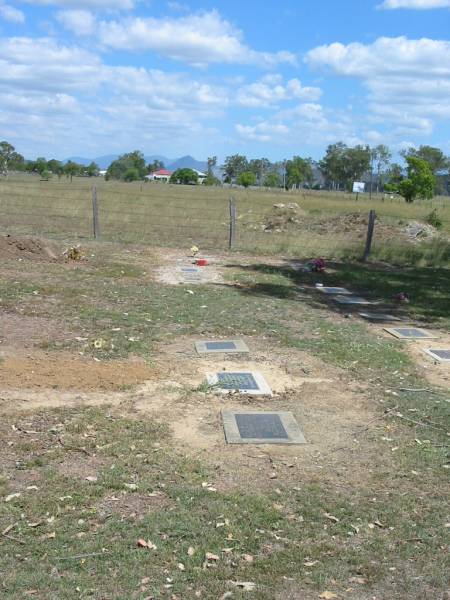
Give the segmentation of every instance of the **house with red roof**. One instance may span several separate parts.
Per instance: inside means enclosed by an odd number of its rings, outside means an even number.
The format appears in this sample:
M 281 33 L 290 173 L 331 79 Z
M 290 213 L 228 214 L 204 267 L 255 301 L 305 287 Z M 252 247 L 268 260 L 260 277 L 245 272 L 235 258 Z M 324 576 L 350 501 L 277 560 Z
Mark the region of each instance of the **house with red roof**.
M 170 179 L 171 176 L 173 172 L 166 169 L 160 169 L 146 176 L 146 179 L 150 181 L 157 181 L 167 183 Z

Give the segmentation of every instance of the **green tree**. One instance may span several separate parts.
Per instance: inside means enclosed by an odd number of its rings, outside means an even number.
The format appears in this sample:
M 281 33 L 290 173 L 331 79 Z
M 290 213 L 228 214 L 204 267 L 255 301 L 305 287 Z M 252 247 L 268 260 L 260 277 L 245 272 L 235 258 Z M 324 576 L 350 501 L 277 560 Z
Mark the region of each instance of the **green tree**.
M 434 176 L 440 171 L 448 170 L 450 161 L 439 148 L 426 145 L 423 145 L 418 148 L 420 149 L 410 148 L 406 151 L 402 151 L 401 154 L 406 160 L 409 157 L 415 157 L 427 162 Z
M 359 181 L 368 170 L 369 172 L 371 161 L 371 151 L 369 146 L 358 145 L 352 148 L 348 148 L 344 154 L 344 183 L 348 189 L 351 189 L 353 181 Z
M 207 172 L 208 176 L 211 175 L 213 175 L 213 170 L 217 165 L 217 156 L 207 157 Z
M 46 167 L 51 173 L 56 174 L 58 174 L 59 169 L 62 165 L 61 161 L 55 159 L 51 159 L 46 163 Z
M 80 169 L 81 169 L 80 165 L 76 163 L 73 161 L 69 161 L 65 164 L 64 168 L 64 172 L 67 177 L 69 177 L 71 182 L 72 182 L 73 176 L 77 175 L 80 173 Z
M 435 178 L 427 161 L 411 156 L 406 156 L 407 168 L 407 178 L 402 180 L 397 187 L 398 193 L 403 197 L 407 203 L 412 203 L 415 198 L 430 199 L 434 196 L 435 182 Z
M 127 182 L 131 182 L 140 180 L 140 175 L 138 169 L 135 167 L 129 167 L 123 175 L 122 179 Z
M 255 174 L 259 185 L 263 184 L 265 174 L 268 172 L 271 167 L 270 161 L 266 158 L 259 159 L 251 159 L 248 164 L 248 170 Z
M 198 184 L 198 176 L 197 172 L 192 169 L 188 168 L 182 168 L 177 170 L 170 176 L 170 183 L 175 183 L 187 185 L 190 184 Z
M 35 171 L 36 171 L 42 176 L 43 171 L 49 170 L 48 166 L 47 161 L 44 157 L 38 157 L 35 162 Z
M 6 141 L 2 141 L 0 144 L 0 175 L 3 175 L 7 176 L 10 169 L 14 168 L 14 164 L 24 163 L 24 160 L 22 156 L 16 152 L 14 146 Z
M 377 177 L 376 190 L 378 194 L 379 189 L 383 187 L 383 178 L 384 174 L 390 163 L 392 155 L 389 149 L 386 145 L 380 144 L 371 150 L 373 161 L 375 165 Z
M 154 162 L 148 164 L 147 167 L 147 173 L 151 174 L 157 171 L 165 168 L 164 162 L 160 160 L 156 159 L 152 161 Z
M 124 180 L 125 173 L 130 169 L 134 168 L 137 169 L 139 175 L 139 179 L 143 179 L 147 171 L 144 157 L 141 151 L 136 151 L 122 155 L 117 159 L 111 163 L 107 170 L 108 179 L 115 179 Z
M 346 145 L 342 142 L 336 143 L 328 146 L 324 158 L 319 163 L 319 167 L 325 179 L 327 187 L 334 189 L 340 189 L 341 184 L 345 181 L 345 169 L 344 165 L 345 161 L 345 156 L 348 149 Z
M 281 187 L 282 182 L 281 179 L 280 175 L 277 171 L 268 172 L 264 180 L 264 185 L 265 187 L 276 188 Z
M 313 179 L 312 162 L 310 159 L 304 159 L 298 156 L 294 156 L 293 159 L 286 162 L 286 171 L 287 187 L 291 188 L 295 187 L 298 188 L 305 183 L 311 184 Z
M 219 179 L 218 179 L 212 172 L 207 174 L 203 181 L 203 185 L 209 186 L 213 186 L 220 185 L 221 183 Z
M 86 167 L 86 172 L 89 177 L 98 176 L 99 174 L 100 169 L 98 165 L 93 161 Z
M 252 186 L 256 185 L 257 179 L 255 174 L 251 171 L 246 171 L 239 174 L 236 181 L 238 185 L 241 185 L 246 188 L 250 186 Z
M 236 154 L 226 157 L 223 167 L 226 182 L 231 183 L 235 179 L 242 173 L 248 170 L 248 163 L 247 158 L 243 155 Z
M 41 176 L 41 180 L 48 181 L 50 180 L 52 176 L 52 172 L 50 170 L 46 169 L 40 174 Z

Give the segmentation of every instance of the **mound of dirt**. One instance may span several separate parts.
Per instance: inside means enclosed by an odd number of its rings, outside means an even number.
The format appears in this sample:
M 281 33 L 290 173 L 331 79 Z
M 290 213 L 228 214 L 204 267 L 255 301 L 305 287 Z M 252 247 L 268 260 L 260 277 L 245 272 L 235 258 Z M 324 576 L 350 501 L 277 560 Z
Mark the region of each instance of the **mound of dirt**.
M 55 246 L 46 241 L 33 237 L 20 237 L 9 235 L 4 236 L 0 236 L 0 257 L 3 259 L 12 259 L 16 258 L 20 259 L 42 261 L 48 261 L 52 262 L 63 259 Z
M 287 204 L 279 203 L 273 205 L 273 210 L 266 218 L 263 224 L 263 231 L 273 231 L 278 232 L 285 231 L 293 226 L 296 227 L 300 226 L 307 213 L 296 203 L 289 203 Z

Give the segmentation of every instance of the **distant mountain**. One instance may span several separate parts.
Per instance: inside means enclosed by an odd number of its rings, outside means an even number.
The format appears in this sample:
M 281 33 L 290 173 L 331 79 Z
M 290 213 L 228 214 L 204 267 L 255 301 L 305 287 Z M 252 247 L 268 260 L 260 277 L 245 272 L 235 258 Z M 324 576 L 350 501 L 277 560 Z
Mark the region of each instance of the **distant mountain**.
M 144 157 L 147 165 L 155 160 L 159 160 L 163 162 L 166 168 L 173 171 L 180 168 L 193 168 L 205 172 L 207 169 L 207 163 L 204 161 L 199 161 L 189 155 L 187 155 L 177 159 L 171 159 L 161 155 L 145 155 Z M 86 165 L 86 166 L 93 161 L 102 169 L 107 169 L 111 163 L 120 156 L 117 154 L 113 154 L 92 158 L 78 157 L 76 156 L 68 158 L 65 162 L 70 160 L 79 164 Z
M 176 161 L 170 162 L 165 164 L 168 169 L 174 171 L 181 168 L 189 168 L 198 170 L 203 172 L 207 172 L 207 162 L 203 161 L 199 161 L 189 155 L 187 155 L 175 160 Z

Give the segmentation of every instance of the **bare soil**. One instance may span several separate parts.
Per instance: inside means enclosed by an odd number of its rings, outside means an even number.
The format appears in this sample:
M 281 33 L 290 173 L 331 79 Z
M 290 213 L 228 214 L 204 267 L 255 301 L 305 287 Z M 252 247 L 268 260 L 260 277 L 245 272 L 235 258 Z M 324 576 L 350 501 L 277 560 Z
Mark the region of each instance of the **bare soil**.
M 64 261 L 64 257 L 56 244 L 36 237 L 21 237 L 10 235 L 0 236 L 0 257 L 3 259 L 15 259 L 36 261 L 55 262 L 59 260 Z

